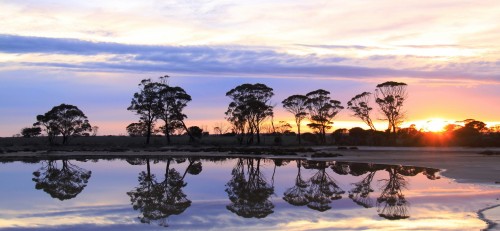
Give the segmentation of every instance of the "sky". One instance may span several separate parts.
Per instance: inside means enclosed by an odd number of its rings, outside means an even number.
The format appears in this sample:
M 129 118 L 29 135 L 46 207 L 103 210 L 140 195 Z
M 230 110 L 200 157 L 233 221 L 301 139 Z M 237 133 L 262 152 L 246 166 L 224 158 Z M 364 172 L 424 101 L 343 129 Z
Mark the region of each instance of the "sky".
M 263 83 L 274 89 L 275 120 L 293 121 L 293 117 L 281 107 L 281 101 L 292 94 L 304 94 L 320 88 L 330 91 L 332 98 L 341 101 L 343 106 L 355 95 L 365 91 L 373 92 L 377 84 L 387 81 L 407 82 L 409 97 L 405 103 L 406 125 L 416 123 L 423 128 L 430 119 L 451 122 L 472 118 L 493 124 L 500 123 L 500 82 L 500 13 L 500 1 L 467 1 L 387 1 L 354 0 L 350 1 L 292 1 L 276 0 L 228 1 L 224 0 L 176 1 L 91 1 L 52 1 L 46 0 L 0 1 L 0 136 L 11 136 L 36 121 L 36 115 L 41 114 L 62 103 L 76 105 L 87 115 L 92 125 L 99 126 L 99 135 L 126 134 L 125 127 L 139 118 L 134 113 L 126 110 L 142 79 L 170 75 L 170 84 L 184 88 L 193 98 L 186 109 L 188 125 L 204 126 L 211 132 L 214 124 L 224 122 L 224 114 L 230 102 L 224 93 L 242 83 Z M 364 125 L 347 110 L 343 110 L 334 120 L 334 129 Z M 380 129 L 386 128 L 385 121 L 376 120 L 382 117 L 375 111 L 373 115 Z

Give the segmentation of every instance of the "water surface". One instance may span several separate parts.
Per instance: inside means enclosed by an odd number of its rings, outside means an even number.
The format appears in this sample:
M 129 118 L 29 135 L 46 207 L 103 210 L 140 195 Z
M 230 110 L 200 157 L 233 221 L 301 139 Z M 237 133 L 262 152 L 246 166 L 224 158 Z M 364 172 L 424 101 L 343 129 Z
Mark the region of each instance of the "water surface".
M 301 230 L 305 229 L 344 230 L 376 229 L 397 230 L 411 229 L 428 230 L 478 230 L 486 227 L 486 223 L 479 219 L 476 212 L 480 209 L 491 205 L 500 194 L 500 189 L 468 184 L 460 184 L 439 175 L 439 170 L 430 168 L 327 161 L 288 160 L 255 158 L 166 158 L 138 158 L 103 160 L 45 160 L 28 163 L 18 161 L 0 164 L 0 228 L 48 230 L 67 229 L 75 230 L 102 229 L 119 230 L 208 229 L 233 230 L 237 228 Z

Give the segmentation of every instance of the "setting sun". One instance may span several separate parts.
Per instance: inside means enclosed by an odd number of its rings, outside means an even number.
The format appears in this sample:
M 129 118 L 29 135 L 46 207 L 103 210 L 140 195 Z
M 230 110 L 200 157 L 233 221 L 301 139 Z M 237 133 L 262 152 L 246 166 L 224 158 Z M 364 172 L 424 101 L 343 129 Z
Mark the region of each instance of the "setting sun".
M 448 120 L 440 118 L 430 118 L 428 119 L 422 120 L 418 120 L 410 121 L 403 123 L 401 127 L 408 127 L 414 124 L 417 130 L 420 130 L 424 132 L 443 132 L 445 128 L 446 125 L 451 124 L 456 124 L 456 120 Z
M 422 130 L 428 132 L 440 132 L 444 131 L 444 127 L 448 124 L 453 123 L 453 121 L 449 121 L 439 118 L 433 118 L 426 121 L 425 122 L 421 127 Z

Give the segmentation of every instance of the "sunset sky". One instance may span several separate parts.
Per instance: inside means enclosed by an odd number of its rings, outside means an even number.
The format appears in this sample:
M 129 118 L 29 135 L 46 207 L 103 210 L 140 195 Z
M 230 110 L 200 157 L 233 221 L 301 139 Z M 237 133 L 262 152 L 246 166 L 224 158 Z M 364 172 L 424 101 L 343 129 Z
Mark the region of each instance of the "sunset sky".
M 333 99 L 341 101 L 343 106 L 355 95 L 365 91 L 374 91 L 376 84 L 388 81 L 401 81 L 408 84 L 409 97 L 405 106 L 408 123 L 417 123 L 423 127 L 428 120 L 456 121 L 471 118 L 495 124 L 500 121 L 500 0 L 458 1 L 370 1 L 366 0 L 344 1 L 293 1 L 275 0 L 229 1 L 225 0 L 175 1 L 146 0 L 142 1 L 60 1 L 40 0 L 0 1 L 0 136 L 11 136 L 35 122 L 35 117 L 62 103 L 77 105 L 88 117 L 91 123 L 100 127 L 99 134 L 125 134 L 125 126 L 139 119 L 134 113 L 126 110 L 141 79 L 171 75 L 170 83 L 184 88 L 193 98 L 186 111 L 188 125 L 208 126 L 210 133 L 215 122 L 223 122 L 229 100 L 224 93 L 242 83 L 263 83 L 274 89 L 274 97 L 276 120 L 292 121 L 292 116 L 283 110 L 280 101 L 293 94 L 304 94 L 320 88 L 330 91 Z M 347 110 L 343 110 L 335 120 L 334 129 L 363 125 Z M 384 122 L 379 124 L 380 129 L 387 127 Z

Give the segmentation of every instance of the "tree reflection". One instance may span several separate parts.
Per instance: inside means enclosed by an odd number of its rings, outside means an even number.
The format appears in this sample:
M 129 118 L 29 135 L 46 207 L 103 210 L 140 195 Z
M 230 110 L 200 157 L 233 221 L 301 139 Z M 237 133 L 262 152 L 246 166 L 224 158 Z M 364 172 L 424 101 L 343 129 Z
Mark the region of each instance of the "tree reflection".
M 191 201 L 187 197 L 182 189 L 188 184 L 183 181 L 185 176 L 193 167 L 194 162 L 187 167 L 183 176 L 174 168 L 170 169 L 170 165 L 172 160 L 170 157 L 167 161 L 165 172 L 165 178 L 162 182 L 158 182 L 154 174 L 151 174 L 150 167 L 150 160 L 146 158 L 147 172 L 142 171 L 138 176 L 139 186 L 127 193 L 130 197 L 133 208 L 140 211 L 142 215 L 138 217 L 142 223 L 156 223 L 161 226 L 168 226 L 167 219 L 170 215 L 178 215 L 182 213 L 191 205 Z M 198 170 L 191 171 L 199 173 L 201 170 L 201 163 L 198 164 Z
M 373 202 L 369 196 L 370 193 L 374 191 L 372 187 L 371 188 L 371 183 L 376 172 L 374 171 L 366 175 L 362 180 L 358 182 L 353 184 L 355 187 L 349 191 L 349 198 L 350 198 L 357 204 L 366 208 L 370 208 L 373 207 Z
M 34 187 L 38 190 L 42 189 L 45 192 L 49 194 L 52 198 L 56 198 L 62 201 L 74 198 L 80 193 L 81 193 L 86 186 L 91 175 L 91 171 L 79 167 L 71 163 L 67 160 L 62 160 L 62 166 L 59 166 L 57 161 L 53 160 L 42 161 L 42 167 L 33 173 L 34 177 L 32 180 L 36 183 Z
M 283 200 L 284 200 L 290 204 L 296 206 L 303 206 L 308 204 L 309 202 L 307 198 L 306 197 L 307 189 L 309 185 L 302 179 L 301 172 L 301 167 L 302 160 L 296 160 L 297 166 L 298 172 L 297 170 L 297 175 L 295 179 L 295 185 L 284 192 L 284 195 Z
M 245 159 L 239 158 L 236 165 L 232 171 L 232 177 L 226 185 L 226 191 L 231 202 L 226 208 L 239 216 L 247 218 L 264 218 L 273 212 L 274 206 L 269 198 L 274 192 L 274 187 L 268 184 L 263 174 L 260 169 L 260 163 L 261 159 Z M 245 166 L 246 168 L 246 176 L 245 173 Z
M 307 207 L 322 212 L 331 209 L 330 204 L 332 200 L 338 200 L 342 198 L 341 195 L 345 193 L 337 184 L 335 180 L 325 171 L 328 166 L 327 162 L 312 161 L 308 161 L 306 165 L 310 167 L 314 166 L 314 168 L 319 170 L 308 180 L 309 187 L 307 191 L 306 197 L 308 201 Z
M 389 179 L 383 179 L 384 184 L 383 184 L 381 193 L 377 200 L 379 216 L 387 219 L 392 220 L 404 219 L 409 218 L 409 212 L 408 208 L 409 204 L 405 197 L 402 190 L 407 188 L 407 182 L 403 174 L 411 175 L 415 174 L 415 168 L 405 168 L 401 166 L 392 166 L 385 169 L 389 174 Z
M 350 174 L 354 176 L 360 176 L 364 174 L 368 173 L 361 181 L 351 184 L 355 187 L 349 191 L 349 198 L 357 204 L 366 208 L 369 208 L 373 207 L 373 202 L 369 195 L 375 190 L 371 186 L 375 174 L 378 170 L 385 169 L 381 165 L 362 163 L 350 163 Z

